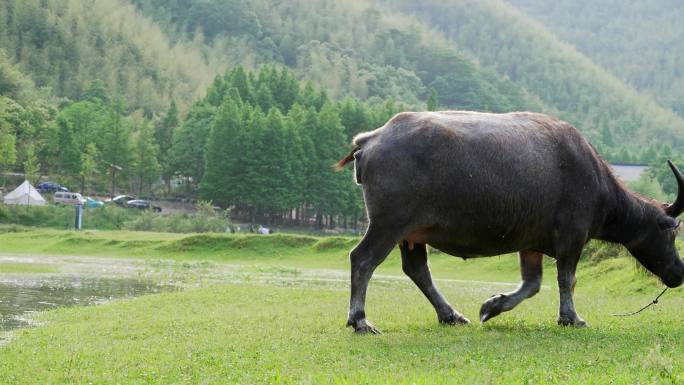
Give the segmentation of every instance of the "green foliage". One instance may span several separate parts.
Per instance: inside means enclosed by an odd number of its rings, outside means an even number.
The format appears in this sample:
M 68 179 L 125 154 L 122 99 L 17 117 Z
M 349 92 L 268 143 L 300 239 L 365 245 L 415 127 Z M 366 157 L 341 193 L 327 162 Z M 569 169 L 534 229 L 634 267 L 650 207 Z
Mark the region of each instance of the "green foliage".
M 157 158 L 159 149 L 154 140 L 154 133 L 152 128 L 147 122 L 143 122 L 139 127 L 133 150 L 132 165 L 132 172 L 138 185 L 138 194 L 142 193 L 146 186 L 158 179 L 160 172 L 160 166 Z
M 245 133 L 242 132 L 243 126 L 239 95 L 235 95 L 236 100 L 230 97 L 225 98 L 218 111 L 208 138 L 205 156 L 206 171 L 200 183 L 200 196 L 204 199 L 213 201 L 226 208 L 233 202 L 238 201 L 241 178 L 245 171 L 241 164 L 242 144 Z
M 652 173 L 648 172 L 643 172 L 638 181 L 628 183 L 629 188 L 643 196 L 649 198 L 654 199 L 661 202 L 666 202 L 670 196 L 663 191 L 660 184 L 657 179 L 653 177 Z M 674 179 L 671 173 L 669 176 Z
M 438 110 L 439 106 L 439 103 L 436 89 L 433 87 L 430 88 L 430 93 L 429 97 L 427 101 L 427 110 L 430 111 L 434 111 Z
M 87 143 L 85 150 L 81 154 L 79 162 L 80 168 L 79 176 L 81 179 L 81 193 L 84 194 L 84 186 L 88 185 L 91 180 L 95 171 L 96 163 L 96 159 L 98 156 L 98 151 L 94 143 Z
M 178 109 L 174 101 L 172 101 L 166 114 L 155 126 L 155 133 L 154 138 L 159 149 L 158 158 L 160 165 L 162 168 L 162 176 L 165 182 L 169 185 L 173 170 L 169 168 L 170 164 L 169 159 L 170 155 L 169 152 L 172 146 L 174 133 L 179 125 L 179 114 Z
M 205 102 L 197 102 L 189 111 L 186 118 L 173 138 L 173 144 L 169 152 L 169 158 L 170 166 L 174 173 L 184 177 L 189 188 L 195 187 L 203 178 L 205 161 L 205 152 L 206 144 L 217 108 Z
M 332 103 L 324 93 L 307 84 L 302 88 L 289 72 L 271 67 L 263 67 L 256 76 L 246 75 L 242 68 L 238 67 L 216 78 L 202 103 L 207 106 L 223 100 L 211 119 L 213 124 L 206 143 L 205 166 L 200 185 L 200 197 L 211 200 L 224 207 L 236 207 L 250 212 L 252 217 L 265 215 L 271 219 L 296 210 L 310 209 L 317 214 L 320 226 L 323 215 L 357 214 L 361 203 L 359 195 L 351 192 L 356 188 L 349 181 L 349 172 L 338 174 L 332 172 L 331 165 L 337 161 L 343 149 L 349 145 L 350 136 L 369 129 L 376 117 L 394 106 L 370 107 L 364 103 L 348 98 L 340 103 Z M 180 152 L 186 143 L 178 142 L 175 151 Z M 241 94 L 255 96 L 243 100 Z
M 392 98 L 408 105 L 418 106 L 425 100 L 427 87 L 437 77 L 456 73 L 460 76 L 478 78 L 478 91 L 491 99 L 500 99 L 513 106 L 537 106 L 520 87 L 493 73 L 482 69 L 471 60 L 456 50 L 421 34 L 430 28 L 413 24 L 401 26 L 393 22 L 393 13 L 384 17 L 377 11 L 369 9 L 370 1 L 355 6 L 350 3 L 338 3 L 321 0 L 298 0 L 281 3 L 265 1 L 216 0 L 204 1 L 168 2 L 156 0 L 136 0 L 132 1 L 141 11 L 161 24 L 167 33 L 180 39 L 205 39 L 208 48 L 229 46 L 243 55 L 232 59 L 232 63 L 285 64 L 301 77 L 308 79 L 323 87 L 329 96 L 335 99 L 352 96 L 365 100 L 371 98 L 387 99 Z M 275 98 L 279 109 L 286 111 L 292 106 L 277 103 L 282 97 L 293 89 L 293 82 L 282 84 L 269 90 L 263 87 L 261 81 L 247 95 L 240 86 L 240 95 L 246 102 L 259 104 L 265 112 L 269 97 Z M 203 26 L 204 35 L 195 33 L 196 26 Z M 278 76 L 270 76 L 268 83 L 278 83 Z M 224 14 L 204 12 L 210 10 L 224 9 Z M 210 102 L 217 106 L 221 100 L 212 97 Z M 299 100 L 300 104 L 309 105 L 313 103 Z M 491 109 L 505 109 L 502 104 Z M 222 23 L 216 23 L 216 18 L 222 18 Z M 475 103 L 468 108 L 477 108 Z M 240 21 L 229 21 L 239 17 Z
M 7 169 L 9 167 L 15 164 L 16 160 L 16 137 L 14 133 L 6 122 L 0 120 L 0 173 L 4 173 Z M 0 109 L 0 113 L 3 113 L 2 109 Z M 0 104 L 2 101 L 0 98 Z
M 39 176 L 39 166 L 37 156 L 36 156 L 33 144 L 28 144 L 25 149 L 25 160 L 23 166 L 25 178 L 27 180 L 34 185 L 37 181 Z
M 676 179 L 667 163 L 667 159 L 663 158 L 660 158 L 649 167 L 649 176 L 655 179 L 662 187 L 664 193 L 671 197 L 676 196 L 678 189 Z M 671 157 L 670 160 L 681 169 L 684 165 L 684 158 L 676 157 Z

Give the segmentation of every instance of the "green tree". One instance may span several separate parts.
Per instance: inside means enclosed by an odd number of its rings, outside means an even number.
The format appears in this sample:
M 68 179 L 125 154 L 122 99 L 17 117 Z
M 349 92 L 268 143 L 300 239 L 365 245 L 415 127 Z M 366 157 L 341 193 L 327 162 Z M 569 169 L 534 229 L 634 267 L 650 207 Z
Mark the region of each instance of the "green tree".
M 668 197 L 661 188 L 660 184 L 650 173 L 644 172 L 637 181 L 628 183 L 628 186 L 633 190 L 645 197 L 655 199 L 662 202 L 666 201 Z
M 438 110 L 439 106 L 437 92 L 434 87 L 430 87 L 430 92 L 429 97 L 427 101 L 427 110 L 430 111 L 434 111 Z
M 205 170 L 200 185 L 200 198 L 210 200 L 224 208 L 239 202 L 237 192 L 243 188 L 239 184 L 243 182 L 241 176 L 243 171 L 239 161 L 242 152 L 240 138 L 241 130 L 243 126 L 242 115 L 240 109 L 242 105 L 240 101 L 237 89 L 233 89 L 232 97 L 226 97 L 218 111 L 207 140 L 205 158 Z
M 8 168 L 14 165 L 16 161 L 16 138 L 14 133 L 11 129 L 9 125 L 0 118 L 0 176 L 2 179 L 2 184 L 4 187 L 5 181 L 4 174 Z
M 84 195 L 85 188 L 90 186 L 90 183 L 96 171 L 97 165 L 97 160 L 99 153 L 97 148 L 94 143 L 88 143 L 86 146 L 85 151 L 81 153 L 80 160 L 79 174 L 78 174 L 80 181 L 80 193 Z
M 200 102 L 194 105 L 188 113 L 186 118 L 173 138 L 173 144 L 169 152 L 169 161 L 174 174 L 177 174 L 185 179 L 188 188 L 193 188 L 202 180 L 204 172 L 206 143 L 216 112 L 216 107 L 209 104 Z
M 341 148 L 345 146 L 346 138 L 339 116 L 334 106 L 330 103 L 325 103 L 318 115 L 317 124 L 312 136 L 312 142 L 317 151 L 317 158 L 313 165 L 314 171 L 310 184 L 313 191 L 312 203 L 317 213 L 317 226 L 321 228 L 323 215 L 337 214 L 343 211 L 345 194 L 344 183 L 350 182 L 344 179 L 343 174 L 333 173 L 332 166 L 339 157 Z
M 116 195 L 116 185 L 120 183 L 123 176 L 129 175 L 132 168 L 131 161 L 132 154 L 129 124 L 123 119 L 122 115 L 112 108 L 109 113 L 106 125 L 106 130 L 103 135 L 102 147 L 101 149 L 102 171 L 106 170 L 109 175 L 109 190 L 112 197 Z
M 149 123 L 143 122 L 139 127 L 134 146 L 132 165 L 132 172 L 136 179 L 138 194 L 141 194 L 146 186 L 157 180 L 161 169 L 157 159 L 158 147 L 154 141 L 154 132 Z
M 371 114 L 366 104 L 351 98 L 346 98 L 339 104 L 339 114 L 341 122 L 344 127 L 346 136 L 349 139 L 361 132 L 374 128 Z
M 167 188 L 167 193 L 170 193 L 173 168 L 169 158 L 169 151 L 173 144 L 173 135 L 179 124 L 178 110 L 174 101 L 172 101 L 166 114 L 155 126 L 155 139 L 159 149 L 159 157 L 158 161 L 161 166 L 162 173 L 162 177 Z
M 83 170 L 84 165 L 82 157 L 90 144 L 94 145 L 98 155 L 105 146 L 105 138 L 107 138 L 107 130 L 112 128 L 113 113 L 110 108 L 98 102 L 86 101 L 81 101 L 72 104 L 60 111 L 57 117 L 58 160 L 62 174 L 80 185 L 81 190 L 86 188 L 82 174 L 88 174 L 89 170 Z
M 28 143 L 24 148 L 24 161 L 23 166 L 25 177 L 30 183 L 35 184 L 38 180 L 40 176 L 40 167 L 39 163 L 34 147 L 33 143 Z
M 670 168 L 667 163 L 667 159 L 663 158 L 659 158 L 658 160 L 654 161 L 648 169 L 648 174 L 660 184 L 664 193 L 672 197 L 677 195 L 678 189 L 676 180 Z M 684 158 L 678 157 L 671 157 L 672 162 L 680 168 L 684 167 Z

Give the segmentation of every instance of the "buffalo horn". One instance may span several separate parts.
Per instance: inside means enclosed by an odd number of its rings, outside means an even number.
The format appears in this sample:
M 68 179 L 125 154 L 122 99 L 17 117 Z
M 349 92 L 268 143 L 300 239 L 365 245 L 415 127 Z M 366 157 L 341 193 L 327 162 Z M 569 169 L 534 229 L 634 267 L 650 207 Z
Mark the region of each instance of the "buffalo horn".
M 668 164 L 672 170 L 677 180 L 678 188 L 678 194 L 675 202 L 669 205 L 664 209 L 667 215 L 674 218 L 680 215 L 684 210 L 684 176 L 671 160 L 667 160 Z

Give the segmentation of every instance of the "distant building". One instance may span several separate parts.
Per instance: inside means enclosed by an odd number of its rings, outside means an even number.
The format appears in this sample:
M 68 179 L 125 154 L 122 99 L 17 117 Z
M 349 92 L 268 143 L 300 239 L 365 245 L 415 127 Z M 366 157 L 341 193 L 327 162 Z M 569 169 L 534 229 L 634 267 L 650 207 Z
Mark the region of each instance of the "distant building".
M 624 182 L 628 182 L 637 181 L 645 170 L 648 168 L 648 165 L 642 164 L 611 164 L 612 167 L 617 177 Z

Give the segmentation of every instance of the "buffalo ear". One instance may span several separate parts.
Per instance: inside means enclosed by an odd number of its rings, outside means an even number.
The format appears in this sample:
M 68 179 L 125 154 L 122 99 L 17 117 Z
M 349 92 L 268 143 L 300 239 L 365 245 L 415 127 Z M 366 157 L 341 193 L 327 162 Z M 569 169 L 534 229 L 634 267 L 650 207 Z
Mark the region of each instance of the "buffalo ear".
M 658 225 L 661 230 L 666 230 L 675 228 L 679 225 L 679 221 L 671 217 L 667 216 L 661 216 L 658 221 Z

